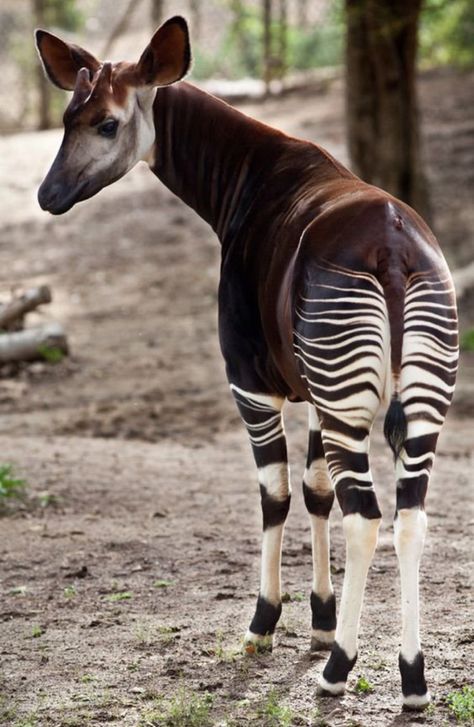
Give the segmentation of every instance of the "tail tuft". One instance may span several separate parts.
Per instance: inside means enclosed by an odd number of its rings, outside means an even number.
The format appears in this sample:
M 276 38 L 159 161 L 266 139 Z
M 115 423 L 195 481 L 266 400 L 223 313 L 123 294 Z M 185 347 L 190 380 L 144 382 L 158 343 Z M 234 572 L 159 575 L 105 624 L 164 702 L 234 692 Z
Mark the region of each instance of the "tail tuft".
M 403 406 L 396 393 L 392 398 L 388 409 L 386 415 L 384 423 L 384 435 L 394 455 L 395 461 L 399 456 L 400 452 L 405 442 L 407 434 L 407 422 Z

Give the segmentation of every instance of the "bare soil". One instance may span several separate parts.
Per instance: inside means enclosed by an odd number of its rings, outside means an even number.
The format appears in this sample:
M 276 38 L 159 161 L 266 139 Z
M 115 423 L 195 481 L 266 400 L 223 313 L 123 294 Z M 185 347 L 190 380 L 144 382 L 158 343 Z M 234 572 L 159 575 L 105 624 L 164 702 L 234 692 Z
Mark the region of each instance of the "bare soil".
M 46 283 L 54 289 L 55 303 L 37 317 L 59 319 L 70 333 L 72 356 L 58 365 L 34 364 L 19 370 L 3 369 L 0 381 L 0 462 L 11 462 L 28 483 L 29 498 L 0 519 L 1 623 L 0 725 L 19 726 L 147 725 L 155 697 L 171 698 L 178 690 L 212 695 L 211 717 L 214 725 L 279 725 L 261 712 L 273 687 L 281 705 L 291 708 L 291 725 L 376 726 L 440 725 L 453 722 L 444 699 L 450 692 L 472 682 L 474 629 L 470 592 L 473 548 L 472 446 L 473 356 L 465 355 L 457 399 L 441 439 L 428 501 L 429 533 L 422 569 L 423 639 L 434 708 L 415 716 L 401 712 L 397 663 L 400 625 L 399 586 L 392 537 L 394 479 L 390 457 L 378 425 L 374 434 L 372 468 L 384 515 L 379 545 L 370 574 L 363 616 L 359 658 L 344 699 L 327 701 L 315 697 L 316 681 L 324 660 L 309 660 L 311 560 L 308 523 L 300 490 L 306 443 L 304 404 L 287 406 L 294 490 L 283 555 L 283 584 L 291 599 L 285 606 L 273 654 L 249 659 L 238 650 L 253 610 L 258 586 L 260 527 L 259 501 L 250 449 L 227 387 L 216 335 L 216 297 L 219 261 L 218 244 L 208 227 L 140 166 L 114 186 L 60 218 L 47 217 L 36 208 L 35 191 L 57 147 L 59 131 L 0 138 L 1 169 L 0 300 L 12 287 Z M 422 84 L 426 147 L 438 230 L 451 260 L 462 265 L 473 258 L 473 122 L 465 96 L 474 77 L 447 73 L 424 77 Z M 244 109 L 293 133 L 316 140 L 345 162 L 341 88 L 336 83 L 323 95 L 308 98 L 300 94 Z M 339 511 L 333 511 L 333 567 L 336 596 L 340 595 L 344 568 L 344 550 Z M 359 675 L 370 681 L 374 691 L 362 695 L 355 688 Z

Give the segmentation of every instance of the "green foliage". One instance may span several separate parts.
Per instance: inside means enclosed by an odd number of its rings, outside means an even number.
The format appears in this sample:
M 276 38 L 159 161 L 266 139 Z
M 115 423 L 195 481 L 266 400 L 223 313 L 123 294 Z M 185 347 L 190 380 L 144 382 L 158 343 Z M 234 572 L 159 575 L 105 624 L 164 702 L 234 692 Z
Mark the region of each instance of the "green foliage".
M 474 3 L 470 0 L 425 0 L 424 7 L 420 20 L 419 36 L 420 50 L 420 59 L 426 65 L 451 65 L 459 67 L 474 67 Z
M 470 686 L 465 686 L 460 690 L 454 691 L 447 695 L 446 701 L 451 712 L 458 722 L 464 722 L 468 724 L 474 724 L 474 687 Z
M 194 49 L 193 78 L 200 79 L 216 76 L 233 79 L 247 77 L 262 78 L 263 34 L 263 26 L 261 9 L 253 5 L 242 2 L 239 16 L 231 23 L 217 52 L 212 54 L 199 47 Z M 343 0 L 333 0 L 327 16 L 315 26 L 303 29 L 288 25 L 286 66 L 293 70 L 302 70 L 341 63 L 342 58 L 344 38 Z M 280 32 L 280 23 L 274 20 L 271 27 L 272 46 L 275 51 L 278 46 L 278 39 Z M 281 63 L 282 59 L 275 57 L 275 68 Z
M 278 695 L 275 689 L 272 689 L 268 694 L 265 702 L 257 710 L 257 716 L 262 720 L 257 723 L 263 727 L 290 727 L 293 721 L 293 715 L 292 710 L 288 707 L 280 704 Z
M 35 625 L 32 627 L 31 634 L 32 638 L 37 638 L 41 637 L 44 633 L 44 632 L 43 628 L 39 625 Z
M 40 345 L 38 348 L 38 352 L 44 360 L 45 360 L 49 363 L 55 364 L 61 362 L 65 355 L 63 351 L 59 347 L 44 345 Z
M 82 13 L 79 9 L 76 0 L 44 0 L 44 21 L 47 27 L 57 26 L 70 31 L 76 31 L 82 29 L 84 22 L 84 17 Z
M 24 495 L 25 481 L 14 477 L 12 465 L 8 464 L 0 465 L 0 506 L 8 500 L 21 498 Z
M 461 350 L 466 351 L 474 351 L 474 329 L 469 329 L 462 334 L 460 344 Z
M 210 716 L 210 712 L 213 700 L 211 694 L 205 693 L 202 696 L 189 691 L 182 687 L 175 696 L 169 699 L 162 698 L 155 700 L 153 708 L 144 714 L 140 723 L 140 727 L 211 727 L 212 723 Z
M 107 596 L 107 600 L 113 603 L 118 602 L 124 601 L 125 600 L 129 600 L 133 598 L 133 594 L 131 592 L 126 591 L 122 592 L 113 593 Z
M 372 692 L 374 689 L 373 685 L 364 677 L 360 676 L 356 684 L 355 689 L 358 693 L 366 694 Z

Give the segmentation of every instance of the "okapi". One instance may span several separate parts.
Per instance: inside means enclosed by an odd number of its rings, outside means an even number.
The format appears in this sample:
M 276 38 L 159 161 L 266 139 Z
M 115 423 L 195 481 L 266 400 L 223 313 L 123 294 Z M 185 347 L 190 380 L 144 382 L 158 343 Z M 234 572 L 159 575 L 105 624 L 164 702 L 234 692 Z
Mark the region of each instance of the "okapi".
M 359 622 L 367 574 L 375 550 L 381 517 L 368 461 L 369 433 L 382 400 L 390 401 L 383 430 L 395 457 L 397 483 L 394 540 L 401 576 L 402 632 L 399 660 L 404 706 L 419 709 L 429 704 L 419 633 L 419 568 L 427 524 L 424 503 L 438 436 L 453 394 L 458 353 L 456 304 L 450 273 L 433 233 L 413 210 L 384 191 L 364 183 L 319 146 L 289 136 L 251 118 L 186 82 L 178 83 L 189 69 L 191 56 L 186 21 L 174 16 L 158 29 L 137 63 L 100 62 L 92 54 L 41 29 L 36 32 L 37 48 L 51 82 L 74 93 L 64 115 L 65 135 L 55 160 L 38 193 L 39 205 L 53 214 L 61 214 L 123 176 L 140 160 L 146 160 L 157 177 L 214 228 L 223 247 L 219 294 L 219 335 L 230 387 L 248 432 L 258 470 L 263 520 L 261 583 L 255 613 L 244 641 L 247 652 L 272 648 L 274 630 L 282 610 L 280 576 L 283 529 L 290 503 L 290 484 L 282 410 L 285 400 L 309 402 L 309 447 L 302 489 L 311 524 L 314 574 L 311 593 L 312 625 L 311 650 L 331 650 L 319 682 L 320 694 L 341 695 L 357 657 Z M 338 620 L 329 564 L 329 516 L 335 493 L 341 506 L 346 544 L 346 565 Z

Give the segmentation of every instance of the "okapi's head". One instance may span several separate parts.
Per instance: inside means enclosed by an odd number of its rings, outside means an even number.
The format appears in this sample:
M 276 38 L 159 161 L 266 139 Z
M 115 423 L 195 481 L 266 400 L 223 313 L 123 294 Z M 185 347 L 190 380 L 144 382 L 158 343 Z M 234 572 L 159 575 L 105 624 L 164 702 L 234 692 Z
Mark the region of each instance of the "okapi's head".
M 53 214 L 61 214 L 67 211 L 76 203 L 91 197 L 103 188 L 121 177 L 150 152 L 155 140 L 153 105 L 156 87 L 174 83 L 185 75 L 190 65 L 190 50 L 187 23 L 182 17 L 173 17 L 158 29 L 137 63 L 119 63 L 101 62 L 83 48 L 65 42 L 54 35 L 43 30 L 36 30 L 36 44 L 47 76 L 57 87 L 74 92 L 64 115 L 64 138 L 53 165 L 39 188 L 38 199 L 40 206 Z

